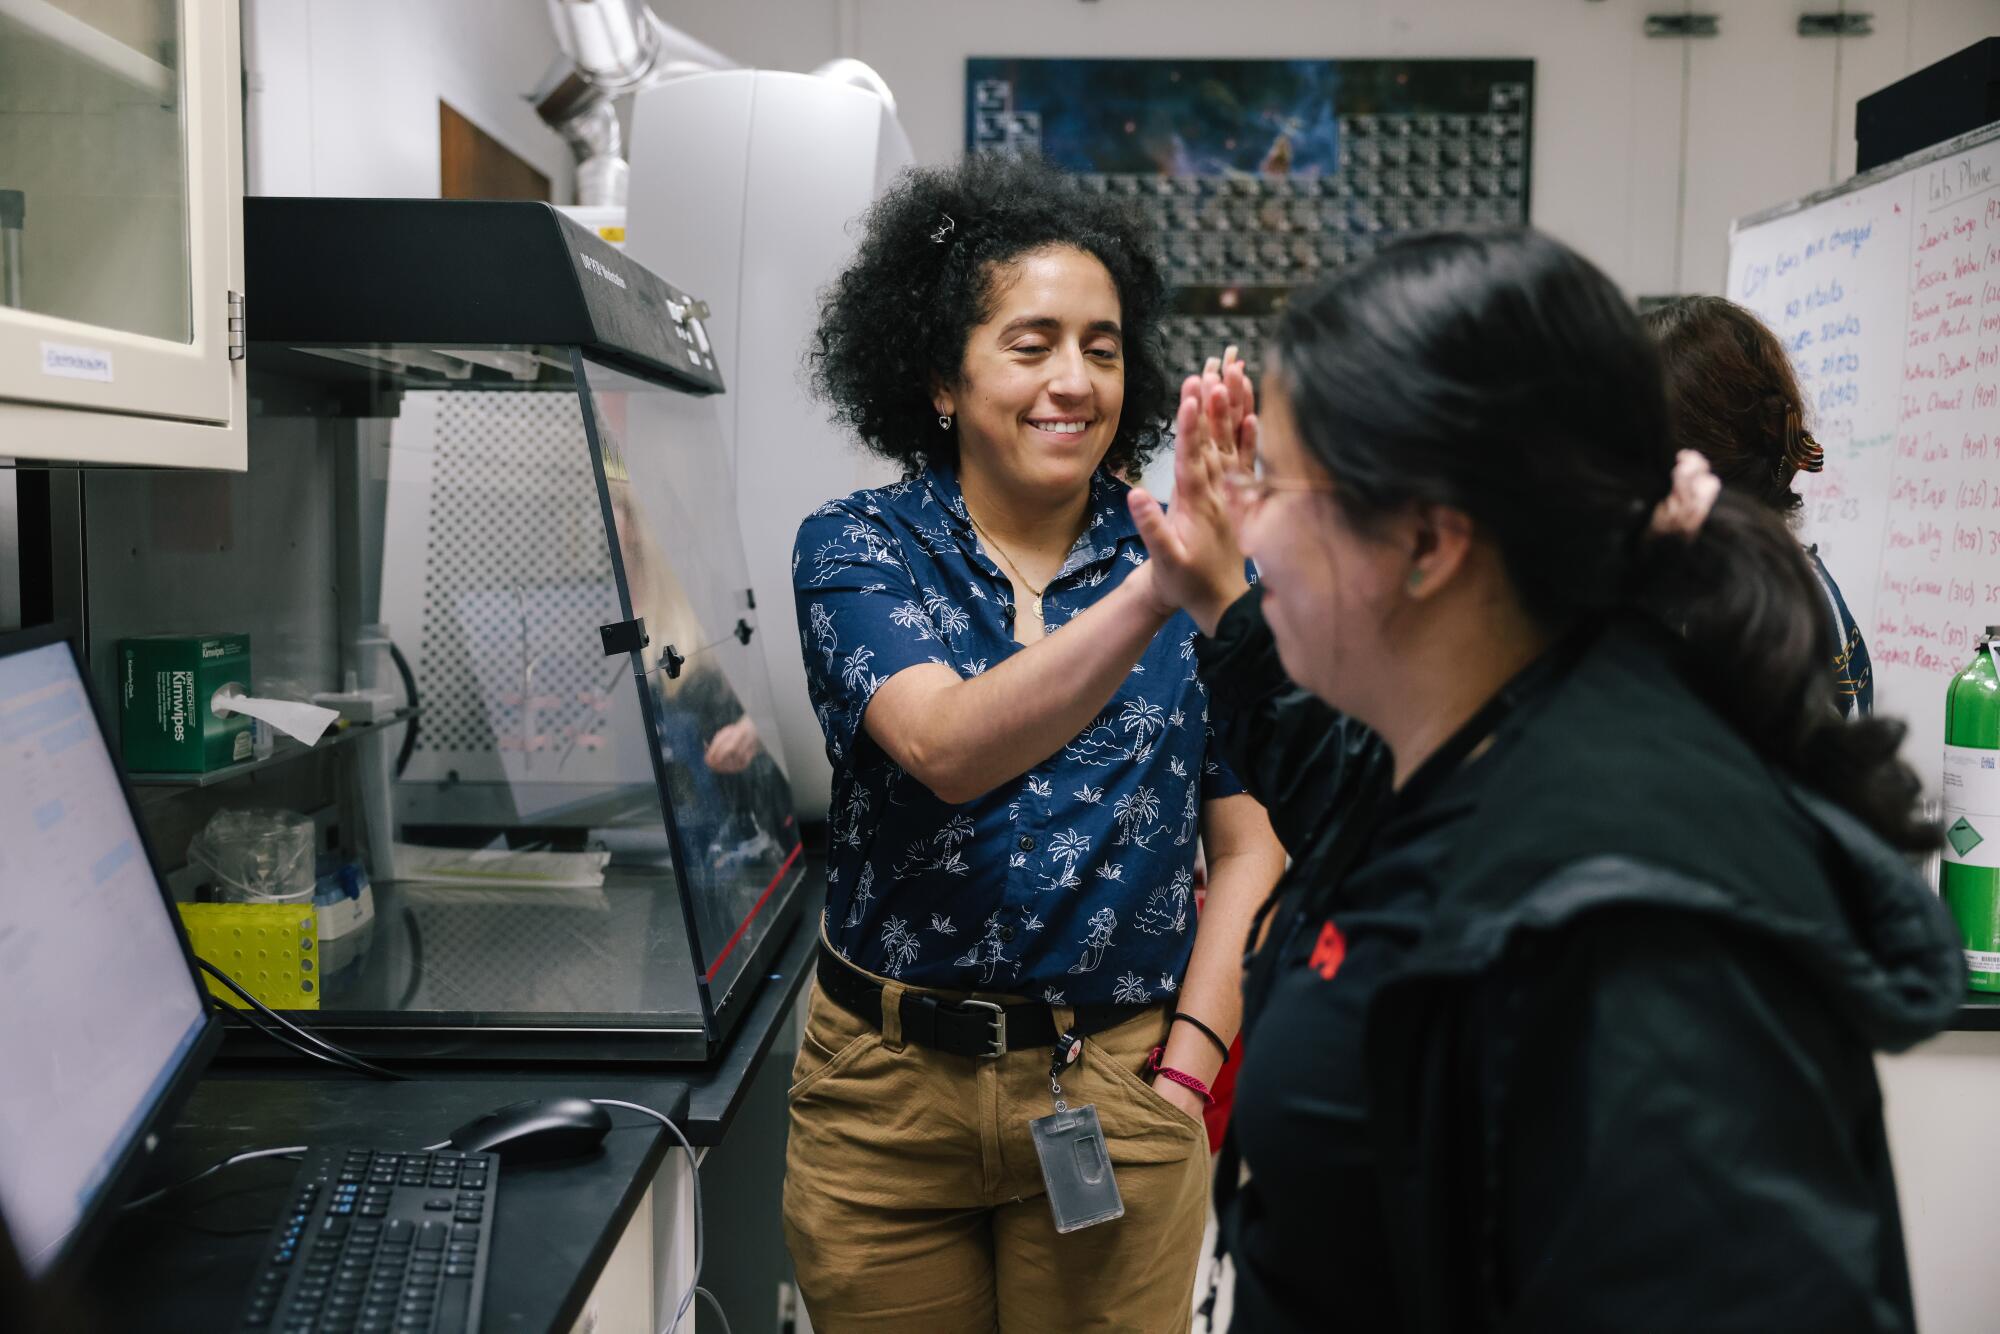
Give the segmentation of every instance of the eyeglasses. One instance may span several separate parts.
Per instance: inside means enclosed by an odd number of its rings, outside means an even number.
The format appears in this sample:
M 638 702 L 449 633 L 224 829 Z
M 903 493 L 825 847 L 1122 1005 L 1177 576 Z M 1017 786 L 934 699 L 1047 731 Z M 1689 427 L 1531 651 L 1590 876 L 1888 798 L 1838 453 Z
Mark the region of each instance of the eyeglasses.
M 1239 502 L 1247 508 L 1257 508 L 1275 492 L 1310 492 L 1331 493 L 1336 489 L 1333 483 L 1327 480 L 1273 478 L 1266 474 L 1262 458 L 1258 457 L 1254 461 L 1252 470 L 1232 469 L 1224 474 L 1225 482 L 1234 492 Z

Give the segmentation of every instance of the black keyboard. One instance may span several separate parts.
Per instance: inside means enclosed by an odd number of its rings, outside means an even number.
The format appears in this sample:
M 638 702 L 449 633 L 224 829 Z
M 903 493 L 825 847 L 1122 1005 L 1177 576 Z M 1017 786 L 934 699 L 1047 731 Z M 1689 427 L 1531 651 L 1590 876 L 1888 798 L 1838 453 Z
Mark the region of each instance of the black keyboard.
M 311 1149 L 300 1169 L 293 1206 L 279 1222 L 236 1329 L 259 1334 L 456 1334 L 477 1330 L 488 1257 L 497 1157 L 484 1153 L 397 1151 L 340 1146 Z

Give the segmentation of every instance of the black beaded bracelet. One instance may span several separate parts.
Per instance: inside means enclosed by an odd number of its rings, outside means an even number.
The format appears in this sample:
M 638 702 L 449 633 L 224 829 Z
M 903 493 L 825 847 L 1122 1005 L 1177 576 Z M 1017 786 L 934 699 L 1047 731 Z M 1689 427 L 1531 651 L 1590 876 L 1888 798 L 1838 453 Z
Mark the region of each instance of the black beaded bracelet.
M 1216 1046 L 1222 1056 L 1225 1065 L 1231 1057 L 1230 1045 L 1226 1042 L 1210 1027 L 1192 1015 L 1177 1011 L 1170 1017 L 1173 1023 L 1184 1022 L 1194 1027 Z

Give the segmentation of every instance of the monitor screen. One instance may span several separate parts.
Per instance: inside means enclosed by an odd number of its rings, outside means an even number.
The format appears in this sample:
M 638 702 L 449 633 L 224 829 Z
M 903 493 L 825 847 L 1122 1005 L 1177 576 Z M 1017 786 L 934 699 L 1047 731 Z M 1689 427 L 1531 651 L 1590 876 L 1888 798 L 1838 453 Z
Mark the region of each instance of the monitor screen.
M 0 656 L 0 1016 L 0 1208 L 28 1274 L 38 1277 L 54 1263 L 148 1127 L 205 1030 L 204 1002 L 69 645 L 57 642 Z

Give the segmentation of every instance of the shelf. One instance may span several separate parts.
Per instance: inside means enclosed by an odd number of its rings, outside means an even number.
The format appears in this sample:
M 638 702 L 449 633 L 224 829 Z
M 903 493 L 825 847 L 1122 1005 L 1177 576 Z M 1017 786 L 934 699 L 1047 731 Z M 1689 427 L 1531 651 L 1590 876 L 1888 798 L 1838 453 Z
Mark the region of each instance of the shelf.
M 1956 1017 L 1948 1027 L 1952 1031 L 2000 1031 L 2000 993 L 1968 992 L 1962 1001 Z
M 280 736 L 272 755 L 201 773 L 129 773 L 126 778 L 135 787 L 205 788 L 228 782 L 259 770 L 338 747 L 393 726 L 414 720 L 422 710 L 406 708 L 376 722 L 337 724 L 315 746 L 309 747 Z
M 0 17 L 13 20 L 48 41 L 71 52 L 138 87 L 163 96 L 172 96 L 178 89 L 179 73 L 131 46 L 89 24 L 47 0 L 0 0 Z

